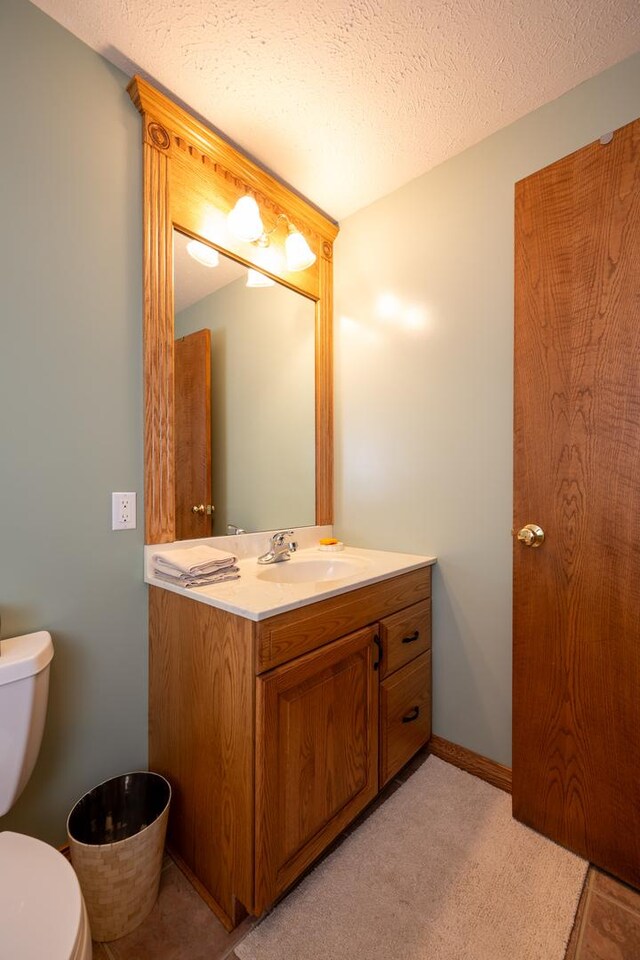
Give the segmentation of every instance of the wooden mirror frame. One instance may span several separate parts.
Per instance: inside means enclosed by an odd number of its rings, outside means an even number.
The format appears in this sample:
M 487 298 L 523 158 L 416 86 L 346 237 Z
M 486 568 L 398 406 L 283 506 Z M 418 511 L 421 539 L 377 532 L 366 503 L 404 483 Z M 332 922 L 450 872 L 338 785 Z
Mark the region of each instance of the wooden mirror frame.
M 129 95 L 142 116 L 143 128 L 144 424 L 145 543 L 152 544 L 175 540 L 174 384 L 173 361 L 174 320 L 173 229 L 207 241 L 244 264 L 266 271 L 259 261 L 259 247 L 226 238 L 221 246 L 216 226 L 245 192 L 254 196 L 271 227 L 281 213 L 301 231 L 318 258 L 311 268 L 293 274 L 284 269 L 270 274 L 275 280 L 316 301 L 315 342 L 315 521 L 317 525 L 333 523 L 333 424 L 332 255 L 337 225 L 137 75 L 128 84 Z M 276 232 L 272 244 L 283 245 Z

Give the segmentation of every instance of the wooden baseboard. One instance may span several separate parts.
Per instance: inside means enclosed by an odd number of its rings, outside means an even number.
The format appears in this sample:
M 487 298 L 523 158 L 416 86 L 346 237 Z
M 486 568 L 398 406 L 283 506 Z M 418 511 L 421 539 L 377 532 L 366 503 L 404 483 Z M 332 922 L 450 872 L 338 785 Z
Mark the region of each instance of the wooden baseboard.
M 429 745 L 430 753 L 439 758 L 456 766 L 461 769 L 478 777 L 506 792 L 511 794 L 512 784 L 512 773 L 511 768 L 501 764 L 438 736 L 432 736 Z

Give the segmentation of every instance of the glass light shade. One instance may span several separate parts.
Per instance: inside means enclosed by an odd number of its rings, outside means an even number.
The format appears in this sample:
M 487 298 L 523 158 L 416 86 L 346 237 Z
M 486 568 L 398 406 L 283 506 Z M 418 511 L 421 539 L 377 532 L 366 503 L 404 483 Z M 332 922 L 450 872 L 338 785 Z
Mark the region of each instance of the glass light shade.
M 297 272 L 308 268 L 315 262 L 316 258 L 303 235 L 290 226 L 290 231 L 285 241 L 285 248 L 287 267 L 291 272 Z
M 186 249 L 191 257 L 201 264 L 207 267 L 215 267 L 219 265 L 219 255 L 216 250 L 201 242 L 196 240 L 192 240 L 187 243 Z
M 228 215 L 227 222 L 229 230 L 237 239 L 248 242 L 253 242 L 259 239 L 264 232 L 264 228 L 256 200 L 248 194 L 239 199 Z
M 257 288 L 275 286 L 275 281 L 259 271 L 248 267 L 246 287 L 251 288 Z

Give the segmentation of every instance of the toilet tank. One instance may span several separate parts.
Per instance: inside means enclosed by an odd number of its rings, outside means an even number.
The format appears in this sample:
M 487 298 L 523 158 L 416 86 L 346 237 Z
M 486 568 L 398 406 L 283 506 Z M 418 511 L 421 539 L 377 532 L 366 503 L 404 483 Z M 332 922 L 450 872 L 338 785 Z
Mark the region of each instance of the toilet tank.
M 47 708 L 50 663 L 53 656 L 53 645 L 49 632 L 40 632 L 0 641 L 0 817 L 10 809 L 21 793 L 30 777 L 40 749 Z

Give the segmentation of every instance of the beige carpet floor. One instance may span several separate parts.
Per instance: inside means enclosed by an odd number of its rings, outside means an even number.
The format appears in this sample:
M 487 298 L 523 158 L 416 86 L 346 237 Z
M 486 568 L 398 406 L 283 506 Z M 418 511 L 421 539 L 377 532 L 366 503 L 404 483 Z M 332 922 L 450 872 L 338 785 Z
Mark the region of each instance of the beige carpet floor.
M 235 949 L 241 960 L 500 960 L 563 960 L 588 863 L 511 819 L 510 796 L 432 756 L 418 771 L 325 860 Z

